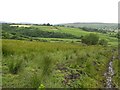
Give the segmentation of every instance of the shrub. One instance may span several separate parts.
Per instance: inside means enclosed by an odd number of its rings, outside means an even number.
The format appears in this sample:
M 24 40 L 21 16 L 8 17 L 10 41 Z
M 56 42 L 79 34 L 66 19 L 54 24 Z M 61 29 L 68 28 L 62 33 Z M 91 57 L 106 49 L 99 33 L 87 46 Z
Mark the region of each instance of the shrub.
M 104 39 L 100 39 L 102 40 L 99 40 L 99 44 L 105 46 L 108 44 L 108 41 Z
M 96 45 L 98 43 L 99 37 L 98 35 L 91 33 L 88 35 L 84 35 L 86 36 L 82 37 L 81 41 L 83 42 L 81 43 L 84 43 L 88 45 Z

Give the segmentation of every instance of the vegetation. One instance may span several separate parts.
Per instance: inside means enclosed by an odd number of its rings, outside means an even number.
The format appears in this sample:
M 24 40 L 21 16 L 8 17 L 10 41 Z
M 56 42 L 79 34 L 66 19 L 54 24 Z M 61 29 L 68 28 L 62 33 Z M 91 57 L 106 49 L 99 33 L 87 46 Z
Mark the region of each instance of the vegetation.
M 30 40 L 46 41 L 65 41 L 66 43 L 66 39 L 68 43 L 70 41 L 78 42 L 76 41 L 80 42 L 82 37 L 91 33 L 96 34 L 98 35 L 100 39 L 106 39 L 108 41 L 108 45 L 117 45 L 118 40 L 116 36 L 115 37 L 111 37 L 111 35 L 109 35 L 109 33 L 104 34 L 100 33 L 84 31 L 84 30 L 77 28 L 71 28 L 60 26 L 52 26 L 36 25 L 20 25 L 14 24 L 16 25 L 12 24 L 3 24 L 2 31 L 2 38 L 5 39 L 11 39 L 24 40 L 28 40 L 32 41 Z
M 20 26 L 16 24 L 3 24 L 2 31 L 2 66 L 2 84 L 3 88 L 34 88 L 38 90 L 40 89 L 51 88 L 105 88 L 106 86 L 106 79 L 104 75 L 105 72 L 107 71 L 108 65 L 112 57 L 113 55 L 115 59 L 113 62 L 113 67 L 115 74 L 113 77 L 112 82 L 113 87 L 119 88 L 117 87 L 119 87 L 117 79 L 119 79 L 118 71 L 117 73 L 118 68 L 117 64 L 118 62 L 118 58 L 117 37 L 113 37 L 109 36 L 108 32 L 105 34 L 97 32 L 90 32 L 77 28 L 73 28 L 60 26 L 56 26 L 48 24 L 42 25 L 25 25 Z M 113 54 L 113 50 L 114 52 L 114 56 Z
M 70 26 L 74 27 L 83 28 L 88 31 L 91 31 L 92 29 L 95 30 L 95 28 L 98 32 L 99 30 L 105 32 L 103 31 L 107 32 L 116 31 L 118 28 L 118 24 L 116 23 L 71 23 L 69 24 L 64 24 L 64 26 L 67 26 L 72 27 Z
M 64 33 L 60 33 L 54 32 L 44 31 L 34 27 L 19 27 L 11 26 L 7 24 L 3 24 L 3 29 L 2 27 L 3 31 L 2 33 L 4 34 L 2 35 L 3 37 L 1 38 L 6 39 L 19 39 L 33 37 L 38 37 L 53 38 L 81 38 L 70 34 Z
M 105 30 L 100 30 L 95 28 L 91 28 L 83 27 L 79 29 L 83 29 L 84 31 L 93 32 L 99 32 L 104 34 L 108 32 Z
M 104 87 L 104 77 L 103 75 L 106 70 L 106 67 L 111 57 L 110 47 L 105 48 L 101 46 L 89 46 L 76 45 L 68 43 L 59 43 L 39 42 L 35 42 L 37 41 L 31 42 L 27 41 L 9 40 L 3 40 L 2 42 L 3 44 L 3 87 L 17 87 L 15 88 L 24 87 L 28 87 L 38 88 L 41 84 L 46 85 L 44 86 L 48 88 L 63 87 L 86 88 L 86 87 L 91 88 L 97 88 Z M 5 47 L 7 50 L 4 49 Z M 18 75 L 13 75 L 16 74 Z
M 99 44 L 102 45 L 107 46 L 108 42 L 108 41 L 104 39 L 100 39 L 102 40 L 99 40 Z
M 99 40 L 99 36 L 95 35 L 97 34 L 92 34 L 92 33 L 88 35 L 87 35 L 82 38 L 82 43 L 84 43 L 88 45 L 96 45 L 97 44 Z

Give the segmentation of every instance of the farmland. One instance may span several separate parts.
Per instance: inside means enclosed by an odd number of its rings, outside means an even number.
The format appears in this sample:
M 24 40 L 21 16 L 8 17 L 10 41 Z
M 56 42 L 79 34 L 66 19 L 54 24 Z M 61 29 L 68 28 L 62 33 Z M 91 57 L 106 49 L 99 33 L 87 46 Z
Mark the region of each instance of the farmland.
M 62 26 L 53 26 L 37 25 L 33 25 L 22 27 L 23 26 L 18 27 L 13 25 L 11 27 L 9 24 L 5 24 L 2 28 L 2 71 L 2 84 L 3 88 L 37 88 L 35 89 L 42 88 L 104 88 L 107 86 L 106 83 L 106 78 L 104 74 L 106 73 L 112 56 L 114 56 L 113 67 L 114 71 L 114 75 L 112 78 L 112 87 L 117 88 L 119 87 L 118 82 L 119 77 L 118 74 L 118 41 L 117 43 L 118 38 L 116 37 L 111 37 L 108 33 L 104 34 L 99 32 L 91 32 L 85 31 L 79 28 L 66 27 Z M 104 39 L 109 43 L 106 45 L 102 45 L 98 44 L 94 45 L 87 45 L 81 42 L 83 37 L 86 35 L 90 34 L 91 33 L 98 35 L 100 39 Z

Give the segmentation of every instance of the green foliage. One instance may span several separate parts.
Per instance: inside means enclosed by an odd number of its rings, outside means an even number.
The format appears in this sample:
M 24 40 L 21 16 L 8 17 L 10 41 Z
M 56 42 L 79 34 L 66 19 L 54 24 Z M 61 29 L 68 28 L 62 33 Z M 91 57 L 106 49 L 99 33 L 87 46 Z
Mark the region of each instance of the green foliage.
M 4 39 L 20 39 L 18 38 L 22 39 L 20 38 L 33 37 L 38 37 L 53 38 L 81 38 L 74 35 L 66 33 L 55 32 L 45 31 L 44 30 L 33 27 L 19 27 L 11 26 L 8 24 L 3 24 L 3 28 L 2 26 L 3 30 L 2 34 L 3 38 Z M 46 25 L 49 26 L 49 24 Z
M 101 28 L 101 30 L 94 28 L 82 27 L 79 28 L 85 30 L 83 31 L 94 32 L 99 32 L 104 34 L 107 33 L 107 30 L 102 30 Z
M 52 41 L 56 42 L 52 39 L 55 39 L 56 41 L 60 40 L 58 41 L 64 40 L 66 43 L 66 39 L 70 39 L 67 41 L 73 41 L 75 38 L 75 43 L 77 43 L 77 41 L 81 41 L 80 39 L 85 35 L 90 34 L 91 32 L 88 31 L 92 31 L 92 33 L 96 33 L 98 34 L 96 35 L 99 35 L 100 39 L 107 39 L 108 43 L 108 45 L 117 45 L 118 40 L 116 39 L 119 38 L 119 34 L 117 32 L 107 31 L 107 33 L 103 34 L 104 30 L 100 30 L 100 28 L 98 31 L 100 31 L 100 33 L 95 31 L 97 30 L 95 29 L 95 30 L 91 28 L 87 28 L 89 29 L 86 31 L 82 29 L 78 28 L 69 27 L 59 26 L 47 26 L 47 24 L 43 25 L 25 25 L 21 24 L 23 25 L 13 24 L 4 24 L 6 23 L 2 24 L 2 38 L 5 39 L 9 39 L 26 40 L 30 40 L 32 38 L 34 40 L 43 41 L 39 39 L 41 38 L 45 38 L 43 39 Z M 112 36 L 108 34 L 110 33 L 109 32 L 113 34 Z M 102 34 L 101 32 L 102 31 Z
M 72 23 L 68 24 L 65 24 L 65 26 L 67 26 L 72 27 L 70 26 L 75 27 L 77 27 L 85 29 L 87 31 L 89 31 L 102 32 L 100 33 L 105 32 L 111 32 L 111 30 L 117 30 L 118 28 L 118 24 L 116 23 Z
M 43 69 L 42 74 L 45 78 L 45 76 L 50 74 L 52 71 L 51 67 L 52 69 L 52 59 L 49 55 L 45 55 L 44 58 L 43 62 L 42 63 L 43 66 L 42 67 Z
M 110 59 L 111 59 L 112 51 L 111 53 L 112 47 L 106 46 L 108 47 L 104 47 L 100 45 L 89 45 L 91 46 L 69 43 L 63 43 L 58 42 L 54 43 L 48 42 L 26 41 L 22 40 L 3 40 L 2 42 L 3 48 L 2 46 L 4 53 L 2 62 L 3 72 L 3 86 L 4 88 L 9 87 L 13 88 L 14 87 L 30 88 L 30 87 L 38 89 L 40 85 L 41 84 L 42 84 L 47 88 L 58 88 L 56 87 L 63 88 L 100 88 L 104 87 L 104 77 L 103 75 L 106 70 L 107 65 Z M 115 83 L 117 80 L 117 75 L 113 81 Z M 116 64 L 114 64 L 116 68 L 117 68 Z M 13 74 L 16 73 L 15 75 Z
M 39 77 L 35 71 L 31 78 L 31 86 L 34 88 L 38 89 L 41 81 L 40 80 L 40 75 Z
M 3 46 L 2 49 L 2 55 L 6 56 L 9 55 L 13 55 L 14 53 L 14 51 L 7 46 Z
M 118 31 L 118 33 L 116 35 L 117 38 L 120 39 L 120 31 Z
M 17 74 L 21 69 L 22 65 L 22 60 L 18 60 L 17 58 L 17 60 L 13 58 L 13 60 L 9 61 L 8 65 L 9 71 L 9 72 L 13 74 Z
M 89 35 L 85 35 L 82 39 L 82 43 L 84 43 L 88 45 L 96 45 L 98 43 L 99 37 L 98 35 L 91 33 Z
M 44 90 L 45 86 L 42 84 L 41 83 L 38 89 L 39 90 Z
M 100 39 L 102 40 L 99 40 L 99 44 L 105 46 L 107 46 L 108 42 L 108 41 L 104 39 Z
M 109 61 L 112 54 L 111 53 L 111 49 L 114 47 L 103 47 L 106 43 L 105 38 L 108 42 L 108 45 L 112 44 L 113 45 L 117 45 L 117 38 L 109 36 L 105 31 L 106 34 L 101 34 L 104 33 L 104 32 L 95 34 L 96 29 L 92 29 L 88 30 L 89 28 L 85 31 L 81 29 L 72 27 L 54 26 L 48 25 L 50 24 L 40 25 L 25 25 L 30 27 L 11 26 L 10 24 L 3 24 L 2 39 L 3 37 L 2 44 L 2 48 L 3 58 L 2 62 L 3 76 L 2 75 L 3 83 L 3 88 L 9 87 L 14 88 L 12 87 L 33 88 L 39 89 L 50 88 L 84 88 L 103 88 L 104 86 L 104 81 L 105 79 L 103 75 L 106 70 Z M 114 83 L 116 88 L 117 86 L 117 81 L 118 77 L 117 72 L 118 68 L 117 61 L 114 61 L 114 65 L 115 73 L 116 73 L 113 78 L 113 85 Z M 87 45 L 82 44 L 82 46 L 80 43 L 81 41 Z M 99 42 L 100 45 L 95 45 Z M 92 33 L 88 32 L 92 30 Z M 10 39 L 15 39 L 13 40 L 8 40 Z M 49 42 L 50 40 L 54 42 Z M 37 42 L 37 41 L 41 41 L 42 42 Z M 100 42 L 99 40 L 100 37 Z M 23 40 L 28 40 L 26 41 Z

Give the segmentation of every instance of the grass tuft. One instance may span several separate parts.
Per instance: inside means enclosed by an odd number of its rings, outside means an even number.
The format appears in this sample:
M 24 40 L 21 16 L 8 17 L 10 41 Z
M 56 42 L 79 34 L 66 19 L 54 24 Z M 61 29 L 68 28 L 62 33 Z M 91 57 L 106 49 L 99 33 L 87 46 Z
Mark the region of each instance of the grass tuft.
M 15 74 L 19 74 L 17 73 L 21 70 L 22 66 L 22 62 L 24 61 L 20 60 L 17 60 L 13 58 L 13 60 L 10 60 L 8 65 L 9 71 L 10 73 Z

